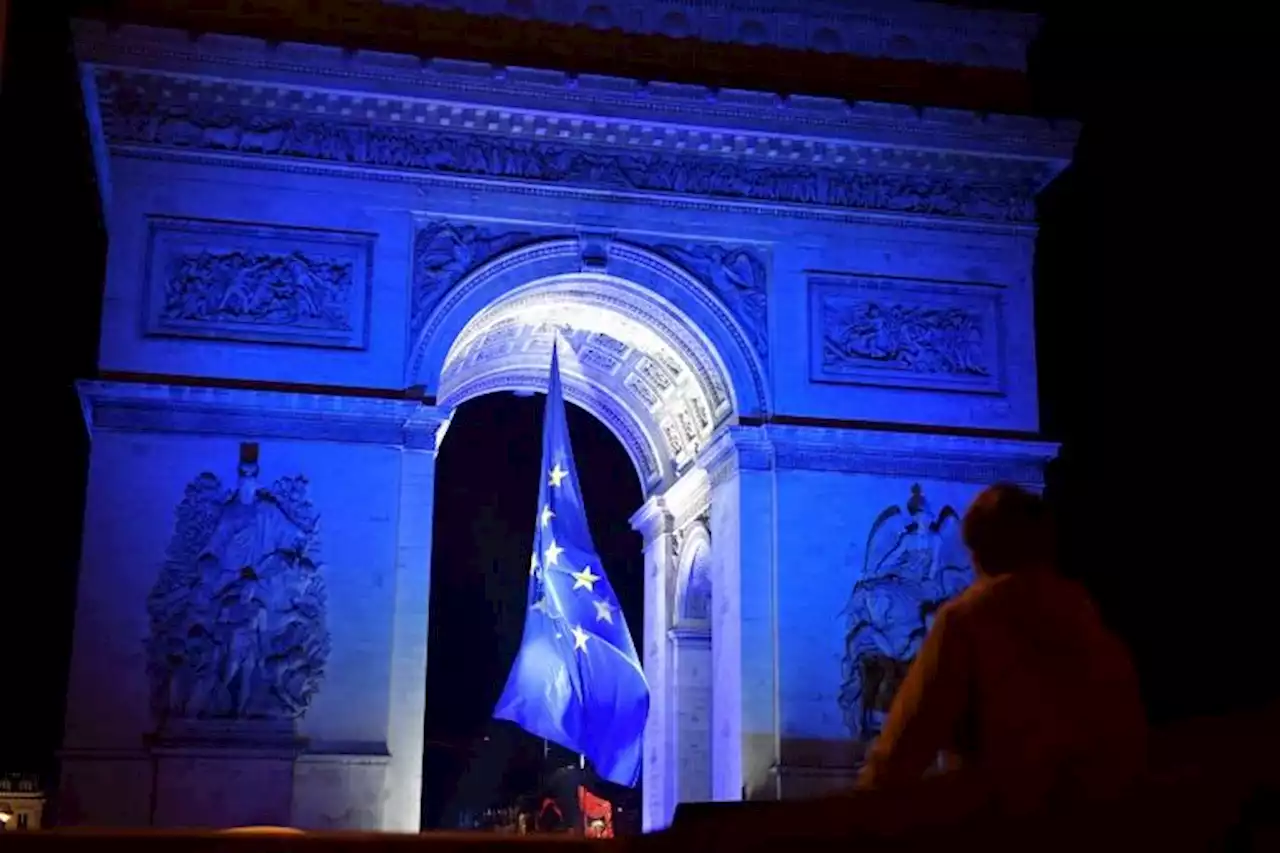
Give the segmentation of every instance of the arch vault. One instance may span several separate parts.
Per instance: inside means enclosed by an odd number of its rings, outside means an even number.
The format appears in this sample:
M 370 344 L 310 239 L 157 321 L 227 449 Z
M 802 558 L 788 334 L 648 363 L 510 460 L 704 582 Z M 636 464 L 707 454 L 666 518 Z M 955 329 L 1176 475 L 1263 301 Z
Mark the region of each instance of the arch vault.
M 584 239 L 542 240 L 499 256 L 465 276 L 430 317 L 417 344 L 414 382 L 433 391 L 440 405 L 450 408 L 471 398 L 497 390 L 545 391 L 551 343 L 558 336 L 566 343 L 561 365 L 566 397 L 595 415 L 618 437 L 632 459 L 645 494 L 661 493 L 692 467 L 698 455 L 720 428 L 737 422 L 741 414 L 761 415 L 767 408 L 763 371 L 742 329 L 723 305 L 683 269 L 646 249 L 621 242 Z

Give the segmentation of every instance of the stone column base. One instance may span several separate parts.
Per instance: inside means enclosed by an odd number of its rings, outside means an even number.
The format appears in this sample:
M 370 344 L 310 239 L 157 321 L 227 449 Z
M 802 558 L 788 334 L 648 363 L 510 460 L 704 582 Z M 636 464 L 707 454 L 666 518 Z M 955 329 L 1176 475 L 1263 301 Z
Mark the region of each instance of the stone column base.
M 294 766 L 306 743 L 298 737 L 293 724 L 267 721 L 182 721 L 167 725 L 155 738 L 151 750 L 155 765 L 153 826 L 171 828 L 226 828 L 240 826 L 289 826 L 293 823 Z

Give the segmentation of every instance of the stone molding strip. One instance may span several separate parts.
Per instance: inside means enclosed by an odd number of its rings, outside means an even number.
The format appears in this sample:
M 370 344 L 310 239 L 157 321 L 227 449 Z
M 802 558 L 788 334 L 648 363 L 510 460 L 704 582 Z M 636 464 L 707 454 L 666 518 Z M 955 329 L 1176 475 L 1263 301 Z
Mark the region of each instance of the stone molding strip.
M 273 390 L 253 390 L 151 383 L 93 380 L 76 383 L 89 431 L 100 429 L 130 432 L 169 432 L 381 444 L 435 451 L 451 418 L 451 409 L 414 401 Z M 1009 481 L 1032 487 L 1043 486 L 1045 466 L 1058 454 L 1059 444 L 1031 439 L 983 437 L 903 430 L 822 427 L 769 424 L 757 426 L 730 426 L 719 433 L 700 454 L 699 461 L 715 484 L 741 470 L 809 470 L 982 483 Z
M 384 767 L 389 761 L 390 755 L 385 742 L 332 742 L 308 739 L 297 757 L 298 761 L 310 763 L 324 763 L 361 764 Z M 153 750 L 146 745 L 137 747 L 106 748 L 73 746 L 58 750 L 56 754 L 60 761 L 79 762 L 150 761 L 154 754 Z M 214 753 L 224 755 L 224 751 Z
M 917 107 L 900 104 L 706 86 L 503 66 L 472 60 L 422 59 L 418 56 L 287 42 L 273 45 L 260 38 L 210 34 L 193 38 L 185 31 L 131 25 L 112 30 L 99 21 L 79 20 L 74 28 L 79 61 L 103 68 L 148 69 L 162 73 L 207 73 L 223 80 L 252 76 L 251 85 L 263 86 L 265 75 L 276 86 L 303 85 L 368 96 L 361 110 L 394 111 L 396 102 L 438 98 L 465 106 L 532 115 L 546 112 L 632 118 L 634 124 L 693 124 L 733 135 L 745 130 L 799 139 L 828 137 L 874 145 L 920 145 L 922 150 L 947 149 L 1040 158 L 1055 162 L 1060 170 L 1069 162 L 1081 128 L 1077 122 L 931 106 Z
M 984 154 L 906 144 L 871 145 L 851 139 L 782 137 L 739 128 L 729 133 L 691 125 L 668 125 L 571 114 L 562 115 L 405 98 L 381 98 L 374 93 L 328 92 L 305 86 L 194 76 L 189 72 L 158 72 L 97 66 L 92 75 L 97 102 L 89 105 L 92 124 L 111 151 L 228 158 L 248 167 L 293 164 L 323 165 L 331 170 L 407 173 L 424 180 L 481 181 L 583 190 L 646 198 L 702 197 L 770 207 L 813 207 L 1034 227 L 1034 197 L 1066 164 L 1062 159 Z
M 374 5 L 372 20 L 353 9 L 323 9 L 321 22 L 303 9 L 263 9 L 273 4 L 254 0 L 251 12 L 227 7 L 240 4 L 230 0 L 199 10 L 184 9 L 169 0 L 119 0 L 110 11 L 82 10 L 80 14 L 120 24 L 139 24 L 193 33 L 219 33 L 282 42 L 292 40 L 367 52 L 482 60 L 509 65 L 597 73 L 621 69 L 625 76 L 728 88 L 755 89 L 770 85 L 789 90 L 866 100 L 894 99 L 917 104 L 947 103 L 983 112 L 1031 112 L 1028 77 L 1018 70 L 931 63 L 920 59 L 892 59 L 806 51 L 790 47 L 720 43 L 626 33 L 617 29 L 599 30 L 443 10 L 416 9 L 397 21 L 386 20 L 396 9 L 363 2 L 365 10 Z M 306 0 L 292 0 L 292 5 L 301 6 Z
M 506 17 L 529 17 L 548 23 L 587 26 L 597 30 L 617 28 L 629 33 L 659 35 L 677 39 L 759 45 L 825 52 L 1019 70 L 1026 70 L 1026 51 L 1035 34 L 1039 20 L 1036 15 L 1007 9 L 980 10 L 905 0 L 894 2 L 891 15 L 878 14 L 874 4 L 850 3 L 846 0 L 683 0 L 676 9 L 664 4 L 637 5 L 620 0 L 581 0 L 525 7 L 516 14 L 511 3 L 495 10 L 493 0 L 452 0 L 451 7 L 473 14 L 494 14 Z M 384 5 L 438 7 L 438 0 L 378 0 Z
M 377 399 L 283 391 L 233 389 L 93 380 L 76 383 L 90 435 L 96 430 L 200 434 L 390 445 L 415 450 L 436 451 L 452 415 L 449 409 L 411 400 Z
M 1043 486 L 1045 466 L 1058 455 L 1059 444 L 1030 439 L 993 438 L 908 431 L 766 425 L 751 427 L 735 426 L 724 431 L 705 448 L 700 460 L 714 483 L 723 482 L 739 470 L 807 470 L 988 484 L 1005 480 L 1036 489 Z

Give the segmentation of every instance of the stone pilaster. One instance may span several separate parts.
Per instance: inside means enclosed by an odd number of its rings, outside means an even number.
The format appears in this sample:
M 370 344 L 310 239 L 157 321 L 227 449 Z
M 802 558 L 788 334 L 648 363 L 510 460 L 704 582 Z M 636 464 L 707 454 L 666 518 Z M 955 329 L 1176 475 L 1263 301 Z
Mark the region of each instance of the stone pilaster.
M 771 773 L 778 751 L 776 648 L 775 503 L 772 447 L 762 427 L 731 427 L 704 450 L 699 460 L 711 480 L 710 523 L 712 543 L 712 704 L 715 716 L 712 751 L 713 795 L 716 800 L 769 799 L 776 797 Z
M 705 628 L 676 628 L 669 632 L 671 682 L 669 688 L 670 726 L 673 752 L 675 756 L 675 803 L 706 802 L 713 800 L 712 779 L 712 725 L 713 711 L 712 678 L 712 639 L 710 631 Z
M 675 569 L 672 518 L 662 498 L 656 496 L 648 499 L 631 519 L 631 526 L 642 535 L 644 542 L 644 598 L 643 665 L 652 696 L 644 737 L 642 826 L 646 832 L 667 826 L 674 808 L 670 744 L 668 735 L 666 690 L 669 662 L 667 635 L 670 623 L 666 580 Z
M 401 458 L 394 623 L 392 646 L 390 699 L 387 746 L 391 757 L 386 778 L 386 803 L 383 821 L 385 830 L 415 833 L 420 830 L 426 696 L 435 467 L 438 449 L 449 423 L 450 411 L 439 408 L 422 406 L 406 424 L 405 443 Z

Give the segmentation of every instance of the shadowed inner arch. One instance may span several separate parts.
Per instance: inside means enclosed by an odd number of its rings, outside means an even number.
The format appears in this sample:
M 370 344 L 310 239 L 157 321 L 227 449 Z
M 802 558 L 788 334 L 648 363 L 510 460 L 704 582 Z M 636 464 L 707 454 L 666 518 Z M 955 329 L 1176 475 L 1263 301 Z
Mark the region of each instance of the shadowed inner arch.
M 735 417 L 736 405 L 723 363 L 703 335 L 670 304 L 628 282 L 602 274 L 584 273 L 541 280 L 513 290 L 474 316 L 459 333 L 446 356 L 439 387 L 439 400 L 450 407 L 482 394 L 500 390 L 546 391 L 552 340 L 560 340 L 561 371 L 566 398 L 596 415 L 617 435 L 633 461 L 646 493 L 661 489 L 689 468 L 717 428 Z

